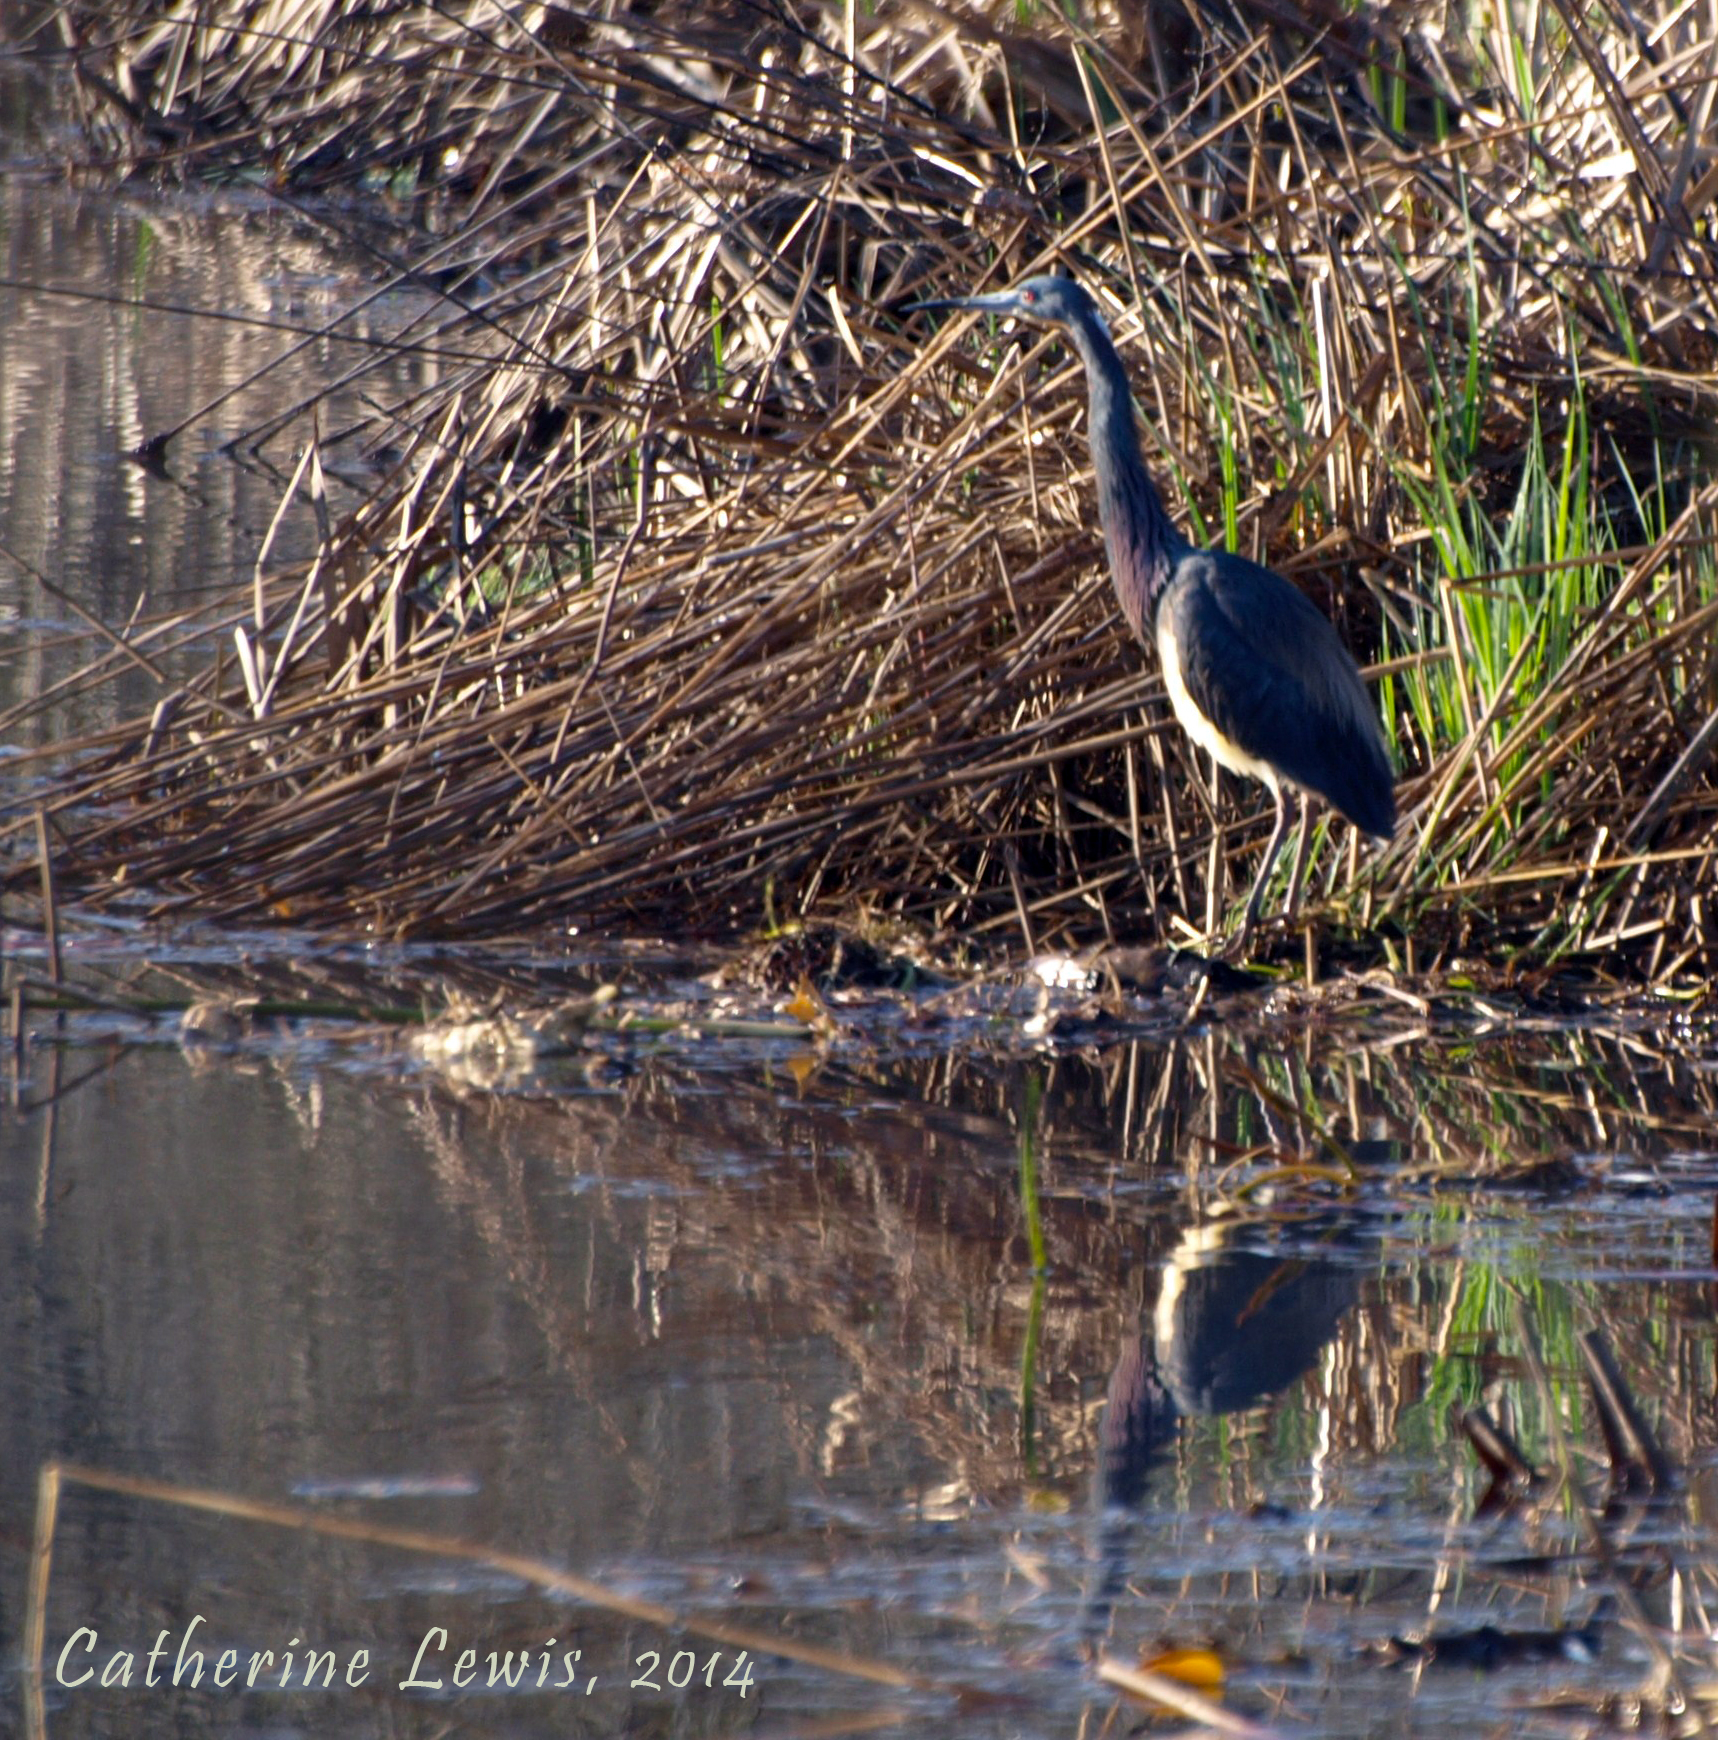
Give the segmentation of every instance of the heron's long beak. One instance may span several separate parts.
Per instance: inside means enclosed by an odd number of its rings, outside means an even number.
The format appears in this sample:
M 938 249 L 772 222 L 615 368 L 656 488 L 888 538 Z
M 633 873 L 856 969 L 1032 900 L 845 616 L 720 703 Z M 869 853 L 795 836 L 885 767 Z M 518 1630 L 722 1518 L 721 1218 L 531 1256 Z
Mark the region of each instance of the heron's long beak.
M 1002 312 L 1018 312 L 1017 294 L 1012 291 L 1000 291 L 982 295 L 921 300 L 904 306 L 901 310 L 902 314 L 922 310 L 952 308 L 987 310 Z

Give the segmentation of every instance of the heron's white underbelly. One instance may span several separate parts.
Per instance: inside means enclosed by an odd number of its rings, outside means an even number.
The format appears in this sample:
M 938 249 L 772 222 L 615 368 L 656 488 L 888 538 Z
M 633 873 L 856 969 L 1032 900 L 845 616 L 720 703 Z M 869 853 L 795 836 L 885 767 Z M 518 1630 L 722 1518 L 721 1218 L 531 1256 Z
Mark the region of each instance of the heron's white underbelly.
M 1170 611 L 1165 609 L 1159 612 L 1156 628 L 1157 647 L 1171 705 L 1177 719 L 1191 738 L 1215 757 L 1221 765 L 1235 772 L 1258 778 L 1275 790 L 1279 780 L 1269 764 L 1251 755 L 1223 733 L 1199 708 L 1183 681 L 1178 647 L 1174 637 Z

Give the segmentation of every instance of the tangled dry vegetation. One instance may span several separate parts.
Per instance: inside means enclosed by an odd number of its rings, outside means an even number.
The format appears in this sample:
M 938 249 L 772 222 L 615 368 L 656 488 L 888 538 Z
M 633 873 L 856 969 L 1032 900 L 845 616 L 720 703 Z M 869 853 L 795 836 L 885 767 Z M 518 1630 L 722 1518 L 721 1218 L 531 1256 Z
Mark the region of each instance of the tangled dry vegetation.
M 332 506 L 308 410 L 265 432 L 300 455 L 286 511 L 319 515 L 319 556 L 206 609 L 111 630 L 80 682 L 154 664 L 160 698 L 131 724 L 76 744 L 15 834 L 14 882 L 34 878 L 38 833 L 80 901 L 147 888 L 157 909 L 447 936 L 570 924 L 735 930 L 830 910 L 1069 944 L 1217 920 L 1268 828 L 1268 801 L 1197 765 L 1113 607 L 1095 528 L 1077 364 L 1054 343 L 898 315 L 901 298 L 992 287 L 1052 265 L 1078 272 L 1110 308 L 1172 512 L 1295 576 L 1375 667 L 1403 778 L 1399 839 L 1360 872 L 1343 824 L 1320 839 L 1312 887 L 1335 921 L 1534 952 L 1620 951 L 1658 977 L 1710 952 L 1717 821 L 1714 488 L 1702 469 L 1718 326 L 1711 119 L 1718 44 L 1705 4 L 1285 11 L 1264 0 L 1096 9 L 803 5 L 397 7 L 311 0 L 188 8 L 138 1 L 57 10 L 94 139 L 130 168 L 170 176 L 256 174 L 301 203 L 368 188 L 418 223 L 407 283 L 435 290 L 435 313 L 402 317 L 400 340 L 438 357 L 416 392 L 340 438 L 381 468 L 365 500 Z

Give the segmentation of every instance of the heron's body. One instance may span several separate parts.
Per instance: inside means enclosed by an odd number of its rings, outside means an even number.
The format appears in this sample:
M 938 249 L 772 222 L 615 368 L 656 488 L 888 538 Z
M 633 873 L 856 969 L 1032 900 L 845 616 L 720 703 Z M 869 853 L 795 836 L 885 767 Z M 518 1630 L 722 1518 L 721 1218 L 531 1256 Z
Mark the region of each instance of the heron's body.
M 1077 282 L 1039 276 L 1007 292 L 929 304 L 993 309 L 1056 325 L 1066 332 L 1085 363 L 1090 393 L 1089 435 L 1106 544 L 1119 605 L 1137 637 L 1158 651 L 1172 708 L 1185 731 L 1223 767 L 1264 781 L 1276 798 L 1276 827 L 1248 903 L 1241 941 L 1256 918 L 1263 888 L 1287 827 L 1284 786 L 1322 797 L 1368 834 L 1388 837 L 1396 825 L 1392 775 L 1380 723 L 1354 661 L 1327 619 L 1297 588 L 1270 570 L 1225 550 L 1195 548 L 1171 524 L 1142 461 L 1126 375 L 1097 306 Z
M 1225 768 L 1260 779 L 1275 790 L 1282 781 L 1321 797 L 1369 834 L 1388 837 L 1395 825 L 1392 779 L 1379 721 L 1354 664 L 1329 621 L 1299 589 L 1267 569 L 1232 554 L 1194 550 L 1181 557 L 1157 605 L 1154 633 L 1172 706 L 1184 729 Z M 1228 675 L 1246 668 L 1248 680 L 1237 684 Z

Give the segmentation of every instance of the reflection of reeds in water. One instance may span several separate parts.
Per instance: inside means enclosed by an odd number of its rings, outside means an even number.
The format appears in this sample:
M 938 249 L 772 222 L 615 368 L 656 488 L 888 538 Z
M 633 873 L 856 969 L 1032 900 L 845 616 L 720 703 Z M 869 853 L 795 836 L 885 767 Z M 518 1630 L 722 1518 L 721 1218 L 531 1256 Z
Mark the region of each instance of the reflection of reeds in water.
M 1513 1361 L 1522 1289 L 1531 1285 L 1537 1333 L 1555 1370 L 1578 1367 L 1577 1337 L 1602 1308 L 1591 1286 L 1539 1279 L 1539 1270 L 1578 1274 L 1590 1254 L 1547 1242 L 1540 1223 L 1573 1224 L 1676 1170 L 1664 1162 L 1718 1115 L 1709 1078 L 1623 1038 L 1588 1033 L 1429 1051 L 1411 1063 L 1396 1047 L 1315 1042 L 1269 1063 L 1222 1036 L 1046 1064 L 1034 1157 L 1047 1280 L 1039 1306 L 1019 1189 L 1020 1120 L 1027 1102 L 1017 1070 L 980 1059 L 814 1070 L 789 1098 L 773 1086 L 724 1076 L 720 1094 L 679 1062 L 648 1064 L 618 1096 L 482 1102 L 482 1165 L 463 1160 L 471 1113 L 451 1125 L 425 1106 L 449 1198 L 503 1251 L 568 1377 L 583 1376 L 579 1311 L 546 1242 L 520 1160 L 548 1154 L 573 1177 L 605 1240 L 636 1241 L 636 1189 L 666 1191 L 673 1215 L 655 1217 L 643 1260 L 650 1275 L 679 1273 L 689 1258 L 732 1268 L 731 1287 L 702 1285 L 700 1310 L 737 1335 L 749 1321 L 829 1338 L 854 1370 L 853 1406 L 840 1418 L 806 1415 L 796 1457 L 808 1474 L 881 1458 L 920 1470 L 948 1502 L 1012 1503 L 1035 1482 L 1078 1497 L 1097 1463 L 1100 1404 L 1120 1347 L 1143 1331 L 1189 1410 L 1203 1382 L 1176 1338 L 1211 1338 L 1211 1324 L 1172 1326 L 1190 1280 L 1218 1249 L 1282 1254 L 1282 1266 L 1242 1289 L 1253 1311 L 1287 1303 L 1317 1267 L 1357 1268 L 1367 1283 L 1307 1378 L 1307 1358 L 1257 1388 L 1269 1427 L 1231 1436 L 1225 1501 L 1241 1507 L 1270 1497 L 1267 1444 L 1314 1434 L 1355 1469 L 1404 1443 L 1446 1440 L 1455 1404 L 1471 1405 Z M 1619 1340 L 1649 1327 L 1627 1314 L 1667 1312 L 1663 1389 L 1684 1399 L 1670 1448 L 1684 1457 L 1707 1410 L 1691 1377 L 1703 1345 L 1670 1291 L 1645 1286 L 1606 1296 L 1601 1320 Z M 1346 1144 L 1358 1168 L 1352 1188 L 1334 1188 L 1323 1165 L 1297 1186 L 1294 1167 L 1329 1159 L 1328 1139 Z M 1670 1249 L 1656 1226 L 1649 1269 L 1699 1259 Z M 1567 1171 L 1534 1170 L 1532 1160 L 1574 1152 L 1592 1157 Z M 1023 1462 L 1021 1406 L 1034 1412 L 1030 1466 Z M 1516 1405 L 1543 1429 L 1541 1401 L 1529 1388 Z M 1276 1178 L 1270 1198 L 1243 1194 L 1251 1176 Z M 1035 1333 L 1031 1396 L 1023 1393 L 1022 1356 Z M 735 1155 L 744 1155 L 743 1188 L 722 1186 Z M 1189 1480 L 1204 1452 L 1183 1450 Z
M 1131 1506 L 1135 1521 L 1100 1528 L 1101 1551 L 1122 1555 L 1112 1587 L 1087 1570 L 1121 1629 L 1162 1624 L 1176 1637 L 1218 1612 L 1228 1648 L 1250 1656 L 1287 1598 L 1345 1637 L 1459 1633 L 1485 1619 L 1514 1637 L 1585 1620 L 1606 1574 L 1570 1534 L 1567 1492 L 1549 1490 L 1482 1534 L 1467 1528 L 1485 1483 L 1457 1435 L 1458 1415 L 1483 1400 L 1512 1422 L 1535 1464 L 1597 1482 L 1565 1444 L 1599 1440 L 1581 1396 L 1582 1334 L 1598 1323 L 1616 1345 L 1639 1349 L 1628 1376 L 1674 1461 L 1695 1463 L 1711 1435 L 1709 1326 L 1689 1312 L 1687 1289 L 1554 1279 L 1589 1262 L 1571 1241 L 1655 1179 L 1674 1187 L 1690 1135 L 1718 1122 L 1710 1074 L 1629 1034 L 1582 1032 L 1406 1047 L 1305 1036 L 1285 1055 L 1221 1034 L 1037 1064 L 1037 1093 L 1015 1068 L 984 1056 L 811 1069 L 789 1093 L 744 1071 L 711 1084 L 681 1062 L 648 1063 L 612 1098 L 481 1102 L 480 1123 L 423 1105 L 446 1159 L 437 1182 L 507 1257 L 557 1363 L 595 1408 L 580 1303 L 541 1228 L 542 1194 L 522 1188 L 548 1154 L 573 1177 L 604 1241 L 637 1242 L 650 1276 L 672 1278 L 669 1335 L 816 1337 L 836 1348 L 853 1381 L 821 1407 L 798 1406 L 785 1379 L 776 1394 L 801 1476 L 838 1496 L 858 1470 L 883 1470 L 932 1517 L 1004 1516 L 1027 1502 L 1087 1507 L 1107 1458 L 1105 1392 L 1116 1364 L 1146 1349 L 1160 1378 L 1131 1474 L 1099 1495 Z M 1211 1517 L 1281 1507 L 1268 1576 L 1241 1575 L 1214 1592 L 1205 1573 L 1176 1570 L 1181 1552 L 1209 1565 Z M 1599 1249 L 1650 1272 L 1699 1260 L 1658 1219 Z M 1040 1307 L 1019 1187 L 1023 1120 L 1037 1106 L 1032 1156 L 1046 1277 Z M 1448 1554 L 1463 1572 L 1457 1592 L 1414 1522 L 1422 1509 L 1450 1516 Z M 1331 1526 L 1330 1567 L 1299 1572 L 1292 1553 Z M 1402 1494 L 1374 1543 L 1355 1528 L 1384 1492 Z M 1342 1144 L 1358 1171 L 1352 1190 L 1330 1187 L 1330 1143 Z M 972 1621 L 983 1632 L 1034 1625 L 1013 1607 Z M 1645 1575 L 1637 1598 L 1656 1618 L 1666 1590 Z M 1239 1194 L 1265 1172 L 1278 1179 L 1274 1201 Z M 1531 1163 L 1571 1152 L 1584 1157 L 1565 1173 Z M 1247 1410 L 1221 1421 L 1202 1416 L 1207 1399 Z M 638 1458 L 646 1448 L 617 1430 L 614 1455 Z M 634 1206 L 647 1183 L 659 1206 L 641 1220 Z M 1309 1161 L 1323 1168 L 1296 1189 L 1291 1169 Z M 1030 1394 L 1021 1361 L 1035 1335 Z M 1540 1563 L 1566 1604 L 1547 1599 Z M 1653 1554 L 1623 1560 L 1634 1579 Z
M 1671 1457 L 1689 1467 L 1710 1437 L 1710 1326 L 1691 1287 L 1558 1281 L 1563 1250 L 1659 1179 L 1674 1184 L 1690 1130 L 1718 1127 L 1711 1073 L 1630 1033 L 1542 1034 L 1408 1046 L 1374 1019 L 1249 1046 L 1238 1031 L 1029 1063 L 1040 1079 L 1031 1149 L 1046 1272 L 1036 1354 L 1034 1462 L 1023 1455 L 1022 1366 L 1035 1280 L 1018 1192 L 1024 1123 L 1035 1104 L 1017 1061 L 981 1054 L 882 1062 L 858 1052 L 726 1065 L 637 1042 L 605 1091 L 546 1073 L 527 1096 L 457 1093 L 420 1076 L 303 1103 L 320 1125 L 306 1227 L 346 1227 L 328 1258 L 288 1241 L 287 1266 L 313 1262 L 317 1298 L 372 1302 L 350 1364 L 388 1406 L 408 1381 L 447 1399 L 453 1465 L 494 1443 L 478 1470 L 525 1501 L 483 1547 L 467 1538 L 456 1551 L 575 1597 L 606 1578 L 648 1602 L 883 1659 L 913 1672 L 987 1683 L 1059 1706 L 1082 1672 L 1059 1652 L 1114 1546 L 1113 1651 L 1146 1636 L 1217 1638 L 1249 1710 L 1280 1673 L 1308 1698 L 1303 1652 L 1366 1700 L 1410 1694 L 1353 1657 L 1354 1640 L 1496 1622 L 1525 1632 L 1584 1623 L 1600 1574 L 1548 1494 L 1515 1533 L 1478 1536 L 1466 1523 L 1480 1486 L 1450 1419 L 1483 1396 L 1541 1470 L 1561 1468 L 1553 1422 L 1576 1443 L 1596 1443 L 1590 1414 L 1575 1415 L 1580 1331 L 1600 1314 Z M 1181 1407 L 1198 1403 L 1189 1301 L 1223 1293 L 1227 1321 L 1254 1330 L 1322 1263 L 1347 1270 L 1358 1297 L 1317 1356 L 1230 1419 L 1183 1418 L 1161 1434 L 1125 1533 L 1089 1511 L 1110 1376 L 1128 1339 L 1147 1335 Z M 717 1551 L 651 1553 L 642 1589 L 596 1564 L 553 1500 L 573 1483 L 655 1520 L 693 1507 L 720 1522 Z M 421 1202 L 460 1275 L 443 1310 L 371 1265 L 370 1232 L 388 1224 L 396 1197 Z M 329 1605 L 357 1637 L 377 1632 L 375 1576 L 391 1588 L 397 1548 L 442 1550 L 365 1510 L 381 1529 L 354 1524 Z M 297 1599 L 310 1542 L 282 1569 L 274 1535 L 240 1534 L 233 1504 L 210 1537 L 188 1531 L 185 1564 L 219 1563 L 256 1598 Z M 79 1574 L 110 1565 L 117 1518 L 78 1492 L 62 1518 L 57 1613 L 85 1597 Z M 1655 1205 L 1626 1240 L 1601 1240 L 1614 1274 L 1689 1268 L 1690 1219 Z M 540 1646 L 534 1606 L 470 1586 L 436 1595 L 436 1624 L 471 1614 Z M 349 1107 L 383 1094 L 417 1121 L 421 1143 L 372 1147 Z M 372 1413 L 366 1386 L 358 1454 L 413 1466 L 426 1447 Z M 305 1096 L 305 1058 L 276 1047 L 218 1070 L 270 1069 Z M 220 1339 L 214 1376 L 283 1327 L 273 1319 Z M 1519 1162 L 1574 1150 L 1576 1178 L 1531 1184 Z M 1228 1246 L 1253 1260 L 1244 1288 L 1201 1286 Z M 270 1198 L 246 1187 L 216 1224 L 245 1230 Z M 125 1590 L 162 1588 L 160 1561 L 126 1556 Z M 1325 1176 L 1336 1143 L 1360 1171 L 1351 1191 Z M 1647 1517 L 1631 1573 L 1663 1544 L 1663 1525 Z M 188 1522 L 150 1513 L 147 1539 L 179 1539 Z M 286 1404 L 321 1417 L 328 1400 L 309 1383 Z M 91 1257 L 107 1251 L 106 1216 L 90 1215 Z M 1551 1560 L 1552 1599 L 1523 1554 Z M 1667 1599 L 1657 1583 L 1639 1596 L 1654 1617 Z M 137 1185 L 197 1176 L 191 1162 Z M 426 1525 L 481 1536 L 463 1517 Z M 1275 1198 L 1241 1193 L 1272 1173 Z M 357 1191 L 356 1223 L 335 1213 Z
M 906 291 L 976 289 L 1058 261 L 1108 301 L 1150 430 L 1148 453 L 1191 529 L 1294 570 L 1372 661 L 1406 782 L 1399 842 L 1358 885 L 1342 829 L 1320 841 L 1313 888 L 1344 916 L 1545 948 L 1630 949 L 1661 975 L 1706 945 L 1712 847 L 1712 493 L 1695 466 L 1715 319 L 1704 224 L 1715 191 L 1689 141 L 1712 96 L 1691 15 L 1573 27 L 1545 13 L 1524 38 L 1504 19 L 1441 46 L 1370 14 L 1306 40 L 1241 8 L 1092 38 L 1043 8 L 1009 34 L 963 12 L 802 25 L 719 8 L 675 19 L 413 15 L 410 26 L 329 4 L 320 25 L 221 34 L 103 9 L 128 90 L 187 128 L 173 164 L 253 162 L 266 113 L 274 172 L 302 189 L 370 177 L 437 222 L 416 263 L 448 296 L 446 315 L 401 335 L 446 354 L 440 381 L 361 430 L 393 467 L 359 512 L 329 524 L 315 571 L 281 576 L 202 619 L 208 669 L 147 719 L 104 736 L 52 799 L 86 896 L 115 868 L 203 912 L 470 934 L 550 921 L 745 924 L 842 903 L 976 932 L 1026 926 L 1036 944 L 1192 917 L 1234 890 L 1264 827 L 1256 793 L 1208 795 L 1112 608 L 1093 526 L 1076 370 L 1051 342 L 1016 357 L 984 332 L 905 329 L 885 311 Z

